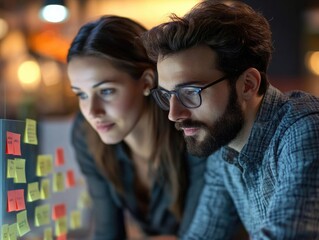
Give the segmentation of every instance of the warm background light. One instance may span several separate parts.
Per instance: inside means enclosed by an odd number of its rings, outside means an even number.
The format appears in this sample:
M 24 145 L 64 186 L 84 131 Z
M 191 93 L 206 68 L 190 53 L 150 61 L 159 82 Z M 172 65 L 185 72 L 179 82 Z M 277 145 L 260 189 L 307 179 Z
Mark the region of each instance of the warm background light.
M 0 19 L 0 39 L 4 38 L 8 32 L 8 25 L 7 21 L 1 18 Z
M 42 19 L 49 22 L 55 23 L 62 22 L 66 20 L 68 16 L 68 11 L 66 7 L 61 5 L 46 5 L 48 6 L 44 6 L 40 14 Z
M 314 51 L 312 52 L 308 52 L 306 55 L 306 64 L 309 70 L 314 74 L 319 76 L 319 51 Z
M 18 78 L 21 85 L 24 89 L 28 91 L 35 90 L 38 86 L 40 82 L 41 78 L 41 75 L 40 68 L 37 62 L 36 62 L 32 60 L 29 60 L 22 63 L 21 64 L 18 69 Z

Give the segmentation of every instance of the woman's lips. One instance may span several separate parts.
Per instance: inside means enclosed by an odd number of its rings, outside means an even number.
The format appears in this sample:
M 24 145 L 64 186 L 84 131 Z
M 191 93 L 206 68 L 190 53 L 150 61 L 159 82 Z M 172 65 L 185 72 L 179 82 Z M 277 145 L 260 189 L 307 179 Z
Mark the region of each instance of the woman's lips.
M 108 123 L 102 124 L 104 123 L 100 124 L 102 123 L 98 124 L 96 124 L 96 130 L 100 132 L 106 132 L 110 130 L 115 124 L 113 123 Z

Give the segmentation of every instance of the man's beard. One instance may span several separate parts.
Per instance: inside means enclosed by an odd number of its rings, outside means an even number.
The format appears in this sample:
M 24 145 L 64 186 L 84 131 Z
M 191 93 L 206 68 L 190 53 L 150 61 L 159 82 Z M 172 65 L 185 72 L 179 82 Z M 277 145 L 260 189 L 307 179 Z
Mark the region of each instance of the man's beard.
M 208 126 L 201 122 L 197 121 L 193 121 L 188 119 L 184 121 L 175 124 L 176 128 L 180 130 L 181 128 L 188 127 L 193 127 L 200 128 L 205 131 L 206 134 L 203 139 L 198 140 L 198 136 L 189 136 L 185 137 L 187 149 L 189 153 L 197 156 L 206 157 L 208 156 L 223 146 L 227 145 L 230 142 L 236 137 L 242 128 L 244 124 L 244 116 L 238 101 L 236 90 L 232 85 L 229 99 L 228 104 L 224 113 L 212 126 Z

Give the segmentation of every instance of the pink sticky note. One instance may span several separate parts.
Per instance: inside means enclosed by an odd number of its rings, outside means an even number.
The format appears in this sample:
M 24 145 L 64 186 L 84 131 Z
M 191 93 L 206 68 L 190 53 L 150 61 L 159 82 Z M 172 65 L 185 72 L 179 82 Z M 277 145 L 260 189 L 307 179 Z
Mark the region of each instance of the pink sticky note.
M 64 234 L 60 236 L 58 236 L 57 235 L 56 240 L 67 240 L 67 236 L 68 235 Z
M 7 212 L 17 211 L 16 210 L 16 191 L 14 190 L 9 190 L 7 193 Z
M 55 220 L 60 218 L 66 216 L 66 208 L 65 204 L 56 204 L 53 208 L 52 215 L 52 219 Z
M 66 179 L 66 183 L 67 187 L 71 187 L 75 186 L 75 182 L 74 171 L 72 170 L 68 170 L 67 172 Z
M 64 149 L 62 148 L 57 148 L 56 151 L 55 165 L 58 166 L 64 165 L 65 161 L 64 156 Z
M 17 211 L 24 210 L 26 208 L 25 205 L 24 189 L 18 189 L 20 190 L 16 190 L 16 209 Z
M 11 132 L 7 132 L 6 135 L 6 154 L 14 154 L 13 139 L 13 133 Z
M 20 134 L 12 133 L 13 139 L 13 145 L 14 155 L 22 156 L 21 155 L 21 144 L 20 142 L 21 136 Z

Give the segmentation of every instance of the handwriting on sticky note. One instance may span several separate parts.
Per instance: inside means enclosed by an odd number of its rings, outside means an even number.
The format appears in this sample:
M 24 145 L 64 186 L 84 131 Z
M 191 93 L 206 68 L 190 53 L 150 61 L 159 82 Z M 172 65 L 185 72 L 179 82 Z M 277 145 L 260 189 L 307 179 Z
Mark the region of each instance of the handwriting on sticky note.
M 21 145 L 20 141 L 21 135 L 19 134 L 7 131 L 6 136 L 6 154 L 9 154 L 21 156 Z
M 64 203 L 60 203 L 62 204 L 57 204 L 53 206 L 52 219 L 55 220 L 60 218 L 66 216 L 66 207 Z
M 25 166 L 25 159 L 15 158 L 15 172 L 14 183 L 26 183 Z
M 11 159 L 8 159 L 7 162 L 7 178 L 14 178 L 15 176 L 15 160 Z
M 1 240 L 9 240 L 9 226 L 8 224 L 4 224 L 3 226 L 2 224 L 1 231 Z
M 50 190 L 50 179 L 43 179 L 41 180 L 40 195 L 41 199 L 47 199 L 49 198 L 51 194 L 49 193 L 51 193 Z
M 66 217 L 62 217 L 58 219 L 55 222 L 55 235 L 59 237 L 60 236 L 65 235 L 67 232 L 67 219 Z
M 19 189 L 17 190 L 9 190 L 7 193 L 7 210 L 8 212 L 24 210 L 25 208 L 24 190 L 25 189 Z
M 46 205 L 37 206 L 35 209 L 35 226 L 40 226 L 48 224 L 50 224 L 50 205 L 48 204 L 44 204 Z
M 9 240 L 16 240 L 17 238 L 17 234 L 18 236 L 17 231 L 17 225 L 18 224 L 14 223 L 10 225 L 9 226 Z
M 52 155 L 38 155 L 37 158 L 36 175 L 39 176 L 46 176 L 50 173 L 52 172 L 53 164 L 53 159 Z
M 64 165 L 65 161 L 64 154 L 64 149 L 62 148 L 57 148 L 56 151 L 55 165 L 57 166 L 61 166 Z
M 64 191 L 65 187 L 65 185 L 64 176 L 62 172 L 56 172 L 58 173 L 54 173 L 53 178 L 53 192 L 60 192 Z
M 40 199 L 39 183 L 37 182 L 32 182 L 34 183 L 29 183 L 28 186 L 28 196 L 27 198 L 28 202 L 32 202 Z
M 17 231 L 18 229 L 19 236 L 23 236 L 24 235 L 30 231 L 30 229 L 27 216 L 27 212 L 25 209 L 24 211 L 17 213 Z
M 17 189 L 19 190 L 14 190 L 16 191 L 15 196 L 16 194 L 16 211 L 24 210 L 26 208 L 25 203 L 24 189 Z
M 31 119 L 26 119 L 26 122 L 24 136 L 24 142 L 30 144 L 37 145 L 38 143 L 37 136 L 36 125 L 36 121 Z

